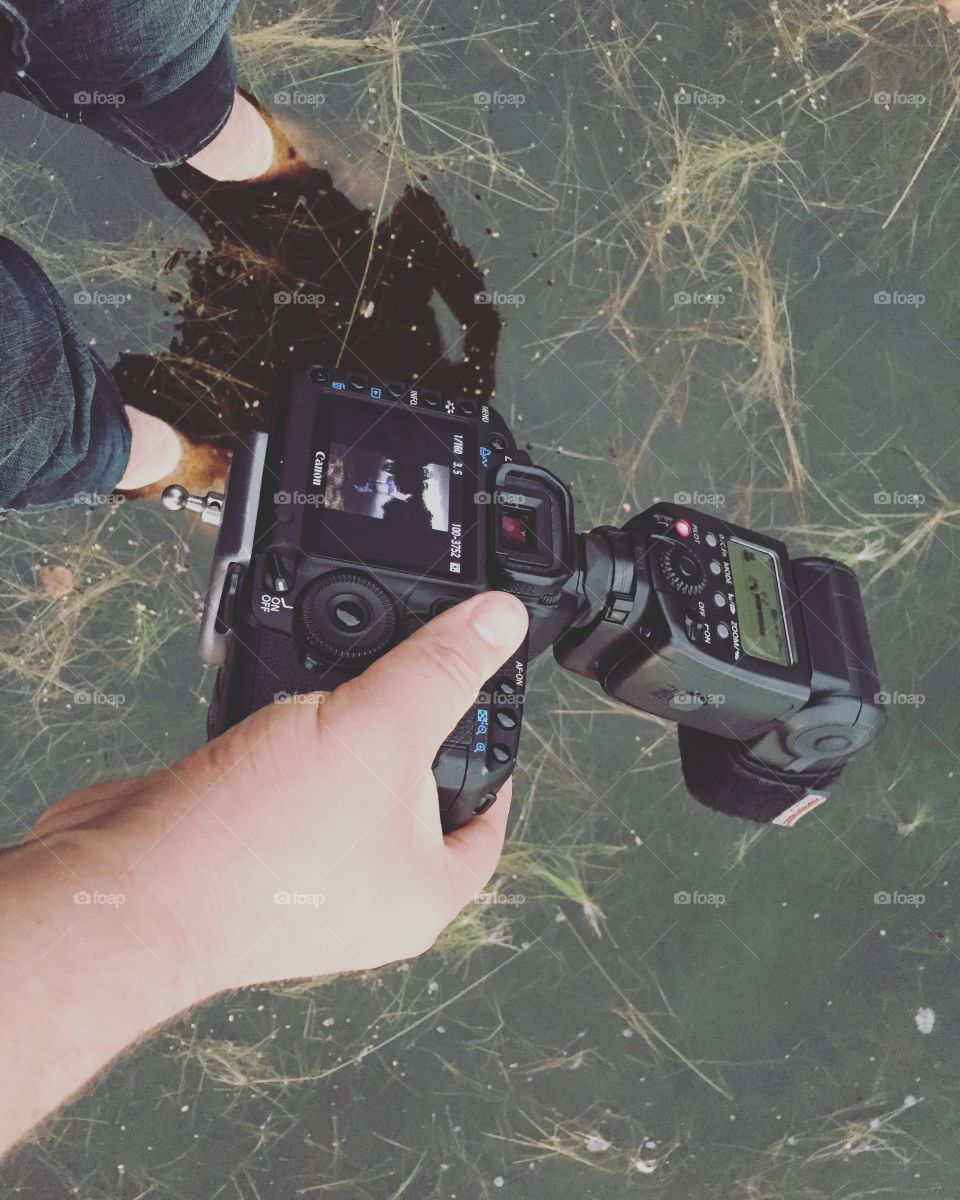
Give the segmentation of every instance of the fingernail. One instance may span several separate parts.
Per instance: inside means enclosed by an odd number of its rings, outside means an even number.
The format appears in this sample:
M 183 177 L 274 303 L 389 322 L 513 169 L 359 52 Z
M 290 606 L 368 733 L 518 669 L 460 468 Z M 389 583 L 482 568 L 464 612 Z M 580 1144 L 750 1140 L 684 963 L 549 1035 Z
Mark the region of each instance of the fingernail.
M 527 631 L 528 619 L 526 611 L 518 602 L 512 601 L 502 594 L 490 593 L 482 597 L 471 612 L 471 624 L 479 636 L 491 646 L 507 648 L 518 646 Z

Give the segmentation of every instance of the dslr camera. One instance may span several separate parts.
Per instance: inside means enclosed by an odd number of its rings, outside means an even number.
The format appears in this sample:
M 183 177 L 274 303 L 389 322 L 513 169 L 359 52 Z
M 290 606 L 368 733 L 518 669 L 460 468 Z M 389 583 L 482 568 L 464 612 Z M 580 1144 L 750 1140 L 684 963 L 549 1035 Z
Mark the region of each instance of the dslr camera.
M 235 452 L 225 496 L 190 497 L 176 485 L 165 492 L 167 507 L 194 509 L 220 530 L 201 626 L 200 655 L 219 668 L 207 727 L 211 738 L 277 698 L 338 687 L 442 610 L 478 592 L 499 588 L 521 598 L 530 615 L 528 639 L 489 680 L 466 713 L 450 712 L 450 732 L 433 761 L 444 830 L 458 829 L 492 804 L 518 759 L 528 661 L 551 646 L 559 664 L 596 683 L 613 699 L 677 724 L 682 772 L 690 795 L 714 810 L 789 827 L 822 802 L 850 757 L 874 739 L 886 720 L 857 576 L 843 563 L 820 557 L 792 558 L 782 541 L 685 506 L 658 502 L 620 527 L 576 533 L 571 492 L 518 448 L 502 417 L 488 404 L 353 371 L 311 366 L 296 371 L 275 399 L 272 430 L 248 437 Z

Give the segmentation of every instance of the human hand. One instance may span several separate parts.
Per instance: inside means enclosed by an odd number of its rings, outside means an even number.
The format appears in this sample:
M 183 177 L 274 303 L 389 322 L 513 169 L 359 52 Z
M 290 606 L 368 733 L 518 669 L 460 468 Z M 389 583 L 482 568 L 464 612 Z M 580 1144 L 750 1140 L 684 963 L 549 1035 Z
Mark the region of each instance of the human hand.
M 528 619 L 520 602 L 504 594 L 484 594 L 443 613 L 355 679 L 331 693 L 291 699 L 259 711 L 188 758 L 134 785 L 113 784 L 76 794 L 49 811 L 34 830 L 47 841 L 66 830 L 99 838 L 98 861 L 109 858 L 123 894 L 140 897 L 126 912 L 141 912 L 149 895 L 164 909 L 197 973 L 197 993 L 279 979 L 364 969 L 424 952 L 453 917 L 489 881 L 499 857 L 508 815 L 509 784 L 491 809 L 459 832 L 442 835 L 431 765 L 439 745 L 474 700 L 479 689 L 521 643 Z

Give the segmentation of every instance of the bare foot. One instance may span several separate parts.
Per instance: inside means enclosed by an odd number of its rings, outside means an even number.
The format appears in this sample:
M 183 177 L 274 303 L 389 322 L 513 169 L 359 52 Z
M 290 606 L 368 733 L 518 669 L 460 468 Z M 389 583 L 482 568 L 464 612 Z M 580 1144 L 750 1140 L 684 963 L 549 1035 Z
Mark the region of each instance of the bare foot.
M 949 21 L 955 24 L 960 23 L 960 0 L 938 0 L 939 5 L 943 10 Z

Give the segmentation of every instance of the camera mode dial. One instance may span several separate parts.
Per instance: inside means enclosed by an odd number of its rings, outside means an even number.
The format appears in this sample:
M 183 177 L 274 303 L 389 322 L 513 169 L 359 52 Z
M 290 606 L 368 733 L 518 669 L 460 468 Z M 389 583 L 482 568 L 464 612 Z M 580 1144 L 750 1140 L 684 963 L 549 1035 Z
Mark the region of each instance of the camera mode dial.
M 679 543 L 671 543 L 661 551 L 659 562 L 662 574 L 669 586 L 682 595 L 691 596 L 700 594 L 706 586 L 706 578 L 702 565 L 697 557 L 685 546 Z
M 352 571 L 335 571 L 314 579 L 301 593 L 295 608 L 294 623 L 299 639 L 309 653 L 325 660 L 358 660 L 371 658 L 382 652 L 392 642 L 398 627 L 398 619 L 392 598 L 385 588 L 368 576 Z

